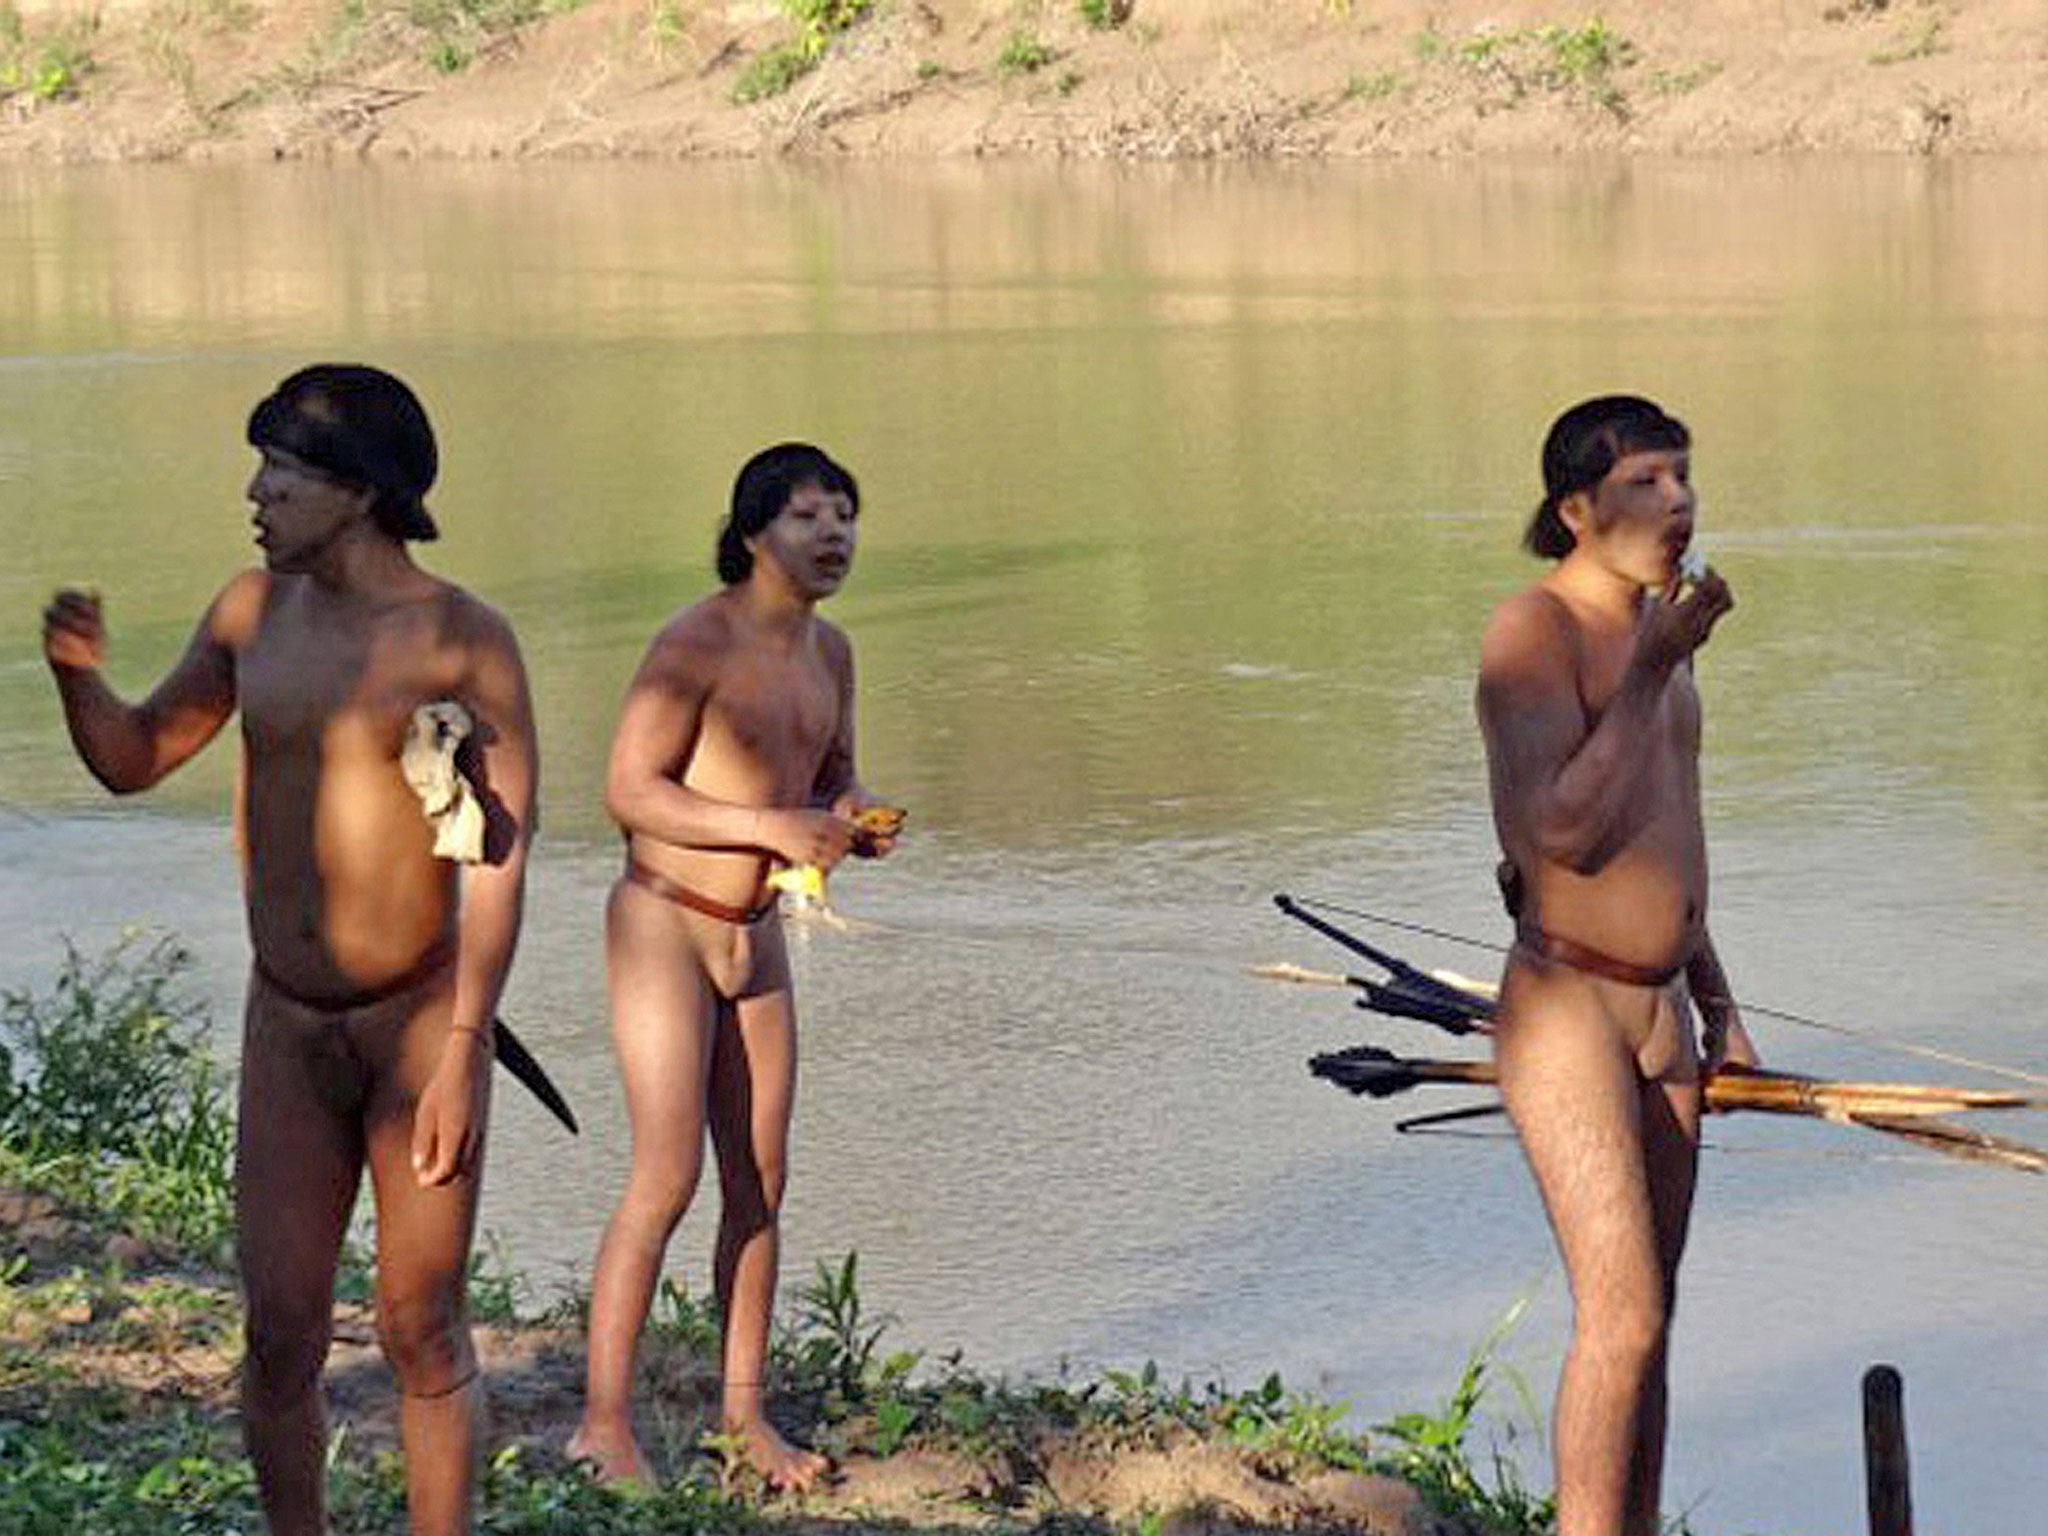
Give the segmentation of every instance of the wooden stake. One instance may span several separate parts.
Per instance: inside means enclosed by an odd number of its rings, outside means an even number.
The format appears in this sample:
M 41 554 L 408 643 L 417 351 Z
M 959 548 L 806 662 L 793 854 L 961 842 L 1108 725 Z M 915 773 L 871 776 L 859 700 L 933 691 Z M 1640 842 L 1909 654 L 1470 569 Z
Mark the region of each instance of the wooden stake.
M 1899 1372 L 1889 1364 L 1873 1365 L 1862 1378 L 1867 1492 L 1870 1536 L 1913 1536 L 1907 1448 L 1903 1409 L 1903 1383 Z

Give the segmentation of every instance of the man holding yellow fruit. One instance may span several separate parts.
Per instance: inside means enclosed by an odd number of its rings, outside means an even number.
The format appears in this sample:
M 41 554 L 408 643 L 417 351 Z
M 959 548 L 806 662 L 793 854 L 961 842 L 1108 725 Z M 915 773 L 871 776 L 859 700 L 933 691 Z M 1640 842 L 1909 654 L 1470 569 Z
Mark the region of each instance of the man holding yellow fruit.
M 674 616 L 655 637 L 627 693 L 607 772 L 606 805 L 628 839 L 627 863 L 607 906 L 607 958 L 613 1034 L 625 1088 L 634 1149 L 627 1188 L 601 1242 L 593 1278 L 586 1411 L 569 1448 L 609 1480 L 653 1481 L 631 1423 L 633 1360 L 670 1237 L 696 1190 L 707 1130 L 718 1160 L 722 1204 L 713 1279 L 724 1325 L 722 1427 L 771 1487 L 805 1488 L 825 1469 L 823 1458 L 788 1443 L 766 1418 L 763 1376 L 779 1260 L 778 1227 L 796 1071 L 796 1022 L 788 956 L 769 876 L 779 866 L 829 873 L 845 856 L 881 857 L 893 848 L 903 813 L 873 802 L 854 774 L 854 667 L 848 638 L 814 610 L 845 581 L 853 557 L 860 495 L 852 476 L 817 448 L 791 442 L 761 451 L 741 469 L 717 550 L 722 589 Z

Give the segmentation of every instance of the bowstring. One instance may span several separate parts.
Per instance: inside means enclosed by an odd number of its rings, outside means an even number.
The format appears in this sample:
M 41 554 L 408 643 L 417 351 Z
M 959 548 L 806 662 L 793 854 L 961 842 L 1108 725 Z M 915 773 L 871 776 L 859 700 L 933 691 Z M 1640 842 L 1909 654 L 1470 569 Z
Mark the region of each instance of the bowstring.
M 1737 999 L 1736 1007 L 1744 1012 L 1922 1058 L 2048 1088 L 2048 1075 L 1900 1039 L 1863 1028 L 1846 1025 L 1778 1007 Z M 1306 906 L 1390 928 L 1431 938 L 1496 955 L 1504 955 L 1510 946 L 1320 898 L 1298 896 L 1293 899 Z

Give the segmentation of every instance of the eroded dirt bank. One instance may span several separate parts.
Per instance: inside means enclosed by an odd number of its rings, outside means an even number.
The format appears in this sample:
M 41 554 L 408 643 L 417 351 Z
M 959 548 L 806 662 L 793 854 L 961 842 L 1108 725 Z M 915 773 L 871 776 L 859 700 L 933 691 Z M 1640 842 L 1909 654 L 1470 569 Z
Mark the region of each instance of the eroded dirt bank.
M 2035 0 L 1570 0 L 471 0 L 0 0 L 0 158 L 60 161 L 196 157 L 1059 156 L 1104 158 L 1765 153 L 2033 153 L 2048 149 L 2048 7 Z

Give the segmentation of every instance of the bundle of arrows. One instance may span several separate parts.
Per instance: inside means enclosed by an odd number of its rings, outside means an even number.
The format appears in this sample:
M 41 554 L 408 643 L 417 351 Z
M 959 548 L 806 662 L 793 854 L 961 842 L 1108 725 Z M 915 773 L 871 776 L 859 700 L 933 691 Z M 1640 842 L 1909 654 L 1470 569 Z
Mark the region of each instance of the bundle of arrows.
M 2048 1108 L 2048 1097 L 2028 1093 L 1895 1082 L 1843 1081 L 1730 1065 L 1713 1073 L 1704 1084 L 1705 1106 L 1715 1112 L 1745 1111 L 1813 1118 L 1870 1129 L 1952 1157 L 2037 1173 L 2048 1171 L 2048 1152 L 1953 1121 L 1947 1117 L 1982 1112 Z M 1289 897 L 1275 897 L 1281 910 L 1370 962 L 1383 976 L 1334 975 L 1287 965 L 1258 967 L 1256 973 L 1275 980 L 1348 987 L 1358 993 L 1359 1006 L 1393 1016 L 1423 1021 L 1454 1034 L 1489 1033 L 1496 1000 L 1490 986 L 1450 972 L 1425 970 L 1363 940 Z M 1315 1056 L 1309 1063 L 1312 1073 L 1355 1094 L 1384 1099 L 1432 1082 L 1493 1087 L 1497 1081 L 1492 1061 L 1404 1057 L 1368 1044 Z M 1496 1102 L 1401 1121 L 1403 1130 L 1500 1111 Z M 1940 1052 L 1919 1051 L 1951 1060 L 1970 1061 Z

